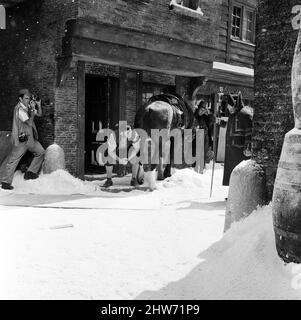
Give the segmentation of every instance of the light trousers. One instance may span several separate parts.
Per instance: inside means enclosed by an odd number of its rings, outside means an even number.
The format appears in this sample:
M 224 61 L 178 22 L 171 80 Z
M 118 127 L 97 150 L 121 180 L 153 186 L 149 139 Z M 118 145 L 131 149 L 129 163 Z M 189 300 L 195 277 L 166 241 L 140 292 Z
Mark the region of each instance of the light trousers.
M 26 152 L 29 151 L 33 153 L 34 157 L 32 161 L 28 170 L 35 173 L 38 173 L 40 169 L 44 159 L 45 150 L 37 140 L 34 140 L 32 136 L 30 136 L 28 141 L 21 143 L 17 146 L 13 146 L 13 148 L 9 156 L 3 176 L 2 181 L 3 182 L 11 184 L 13 180 L 14 173 L 21 159 Z

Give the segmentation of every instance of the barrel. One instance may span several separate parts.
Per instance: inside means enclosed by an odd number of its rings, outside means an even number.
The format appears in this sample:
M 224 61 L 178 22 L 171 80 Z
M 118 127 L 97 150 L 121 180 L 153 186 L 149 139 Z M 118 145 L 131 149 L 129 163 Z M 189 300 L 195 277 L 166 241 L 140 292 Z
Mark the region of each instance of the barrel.
M 275 235 L 276 247 L 279 256 L 286 262 L 290 262 L 301 263 L 301 130 L 295 128 L 286 134 L 279 163 L 274 187 L 272 205 L 274 231 Z
M 285 137 L 280 158 L 274 187 L 272 203 L 273 218 L 276 246 L 278 254 L 285 262 L 290 262 L 301 263 L 301 30 L 300 28 L 295 49 L 291 75 L 292 98 L 295 122 L 295 128 L 286 134 Z

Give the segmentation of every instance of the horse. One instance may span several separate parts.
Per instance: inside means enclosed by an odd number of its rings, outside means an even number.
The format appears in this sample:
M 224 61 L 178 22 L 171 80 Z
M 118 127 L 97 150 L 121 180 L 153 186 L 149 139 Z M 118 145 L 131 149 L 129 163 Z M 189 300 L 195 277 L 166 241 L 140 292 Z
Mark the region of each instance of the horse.
M 175 143 L 175 137 L 170 136 L 173 129 L 178 129 L 182 138 L 184 129 L 194 129 L 196 123 L 192 106 L 185 100 L 177 94 L 165 94 L 155 95 L 150 98 L 144 106 L 137 111 L 134 126 L 135 130 L 143 129 L 147 136 L 145 143 L 140 146 L 140 150 L 148 154 L 147 162 L 146 160 L 143 164 L 145 179 L 148 184 L 150 189 L 152 190 L 156 188 L 155 180 L 156 168 L 158 171 L 157 179 L 162 180 L 171 175 L 171 164 L 174 160 L 175 154 L 183 153 L 182 144 Z M 159 132 L 165 131 L 165 140 L 154 139 L 153 134 L 155 128 Z M 149 142 L 153 142 L 150 148 Z

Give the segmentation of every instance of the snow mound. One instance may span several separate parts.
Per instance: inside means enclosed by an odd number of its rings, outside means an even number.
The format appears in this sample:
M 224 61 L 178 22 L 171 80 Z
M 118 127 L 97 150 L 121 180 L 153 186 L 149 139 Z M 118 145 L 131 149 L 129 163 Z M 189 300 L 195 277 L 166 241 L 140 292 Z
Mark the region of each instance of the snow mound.
M 60 169 L 55 171 L 50 174 L 41 174 L 38 179 L 34 180 L 24 180 L 23 175 L 19 170 L 15 174 L 13 183 L 15 187 L 15 191 L 22 193 L 46 194 L 50 195 L 57 194 L 93 194 L 98 190 L 98 187 L 90 182 L 86 182 L 74 177 L 69 173 L 64 170 Z
M 261 172 L 262 170 L 262 168 L 256 161 L 252 160 L 243 160 L 234 168 L 237 170 L 238 170 L 246 172 L 251 173 L 255 171 Z
M 193 170 L 188 168 L 184 168 L 186 169 L 175 170 L 174 174 L 170 177 L 164 180 L 164 183 L 161 185 L 166 188 L 178 187 L 182 187 L 188 189 L 192 188 L 196 188 L 198 189 L 202 187 L 204 178 L 201 174 L 199 174 Z
M 51 195 L 64 194 L 87 194 L 91 195 L 100 194 L 104 192 L 97 186 L 103 184 L 103 182 L 97 181 L 84 181 L 74 177 L 69 172 L 62 169 L 60 169 L 48 174 L 40 174 L 39 178 L 35 180 L 29 180 L 25 181 L 20 171 L 16 171 L 13 183 L 16 192 L 20 193 L 47 194 Z M 178 188 L 191 192 L 193 190 L 199 190 L 203 184 L 204 176 L 201 175 L 190 169 L 181 169 L 179 170 L 175 170 L 173 175 L 170 178 L 166 179 L 162 182 L 157 182 L 158 186 L 161 191 Z M 124 177 L 120 178 L 113 178 L 114 187 L 123 186 L 123 187 L 130 186 L 128 181 L 130 177 Z
M 292 263 L 287 265 L 278 257 L 275 246 L 271 206 L 266 206 L 255 211 L 247 218 L 239 222 L 233 224 L 221 240 L 213 245 L 207 250 L 198 255 L 202 262 L 184 278 L 177 282 L 172 283 L 157 292 L 145 292 L 136 298 L 141 299 L 257 299 L 301 299 L 301 266 Z
M 105 190 L 99 187 L 104 184 L 104 180 L 84 181 L 76 178 L 62 168 L 49 174 L 40 174 L 39 178 L 35 180 L 24 180 L 23 175 L 20 171 L 16 171 L 13 182 L 14 190 L 10 193 L 23 194 L 50 195 L 70 195 L 79 194 L 93 196 L 107 196 L 114 193 L 124 196 L 135 196 L 139 194 L 144 194 L 146 187 L 146 183 L 140 188 L 134 189 L 130 186 L 131 174 L 123 177 L 113 177 L 113 187 Z M 171 177 L 161 181 L 157 181 L 158 190 L 154 192 L 149 192 L 147 197 L 163 198 L 166 203 L 174 203 L 185 199 L 208 198 L 209 194 L 211 177 L 211 170 L 205 170 L 204 174 L 198 174 L 192 169 L 187 168 L 185 169 L 172 169 L 173 173 Z M 215 179 L 214 197 L 210 200 L 224 199 L 226 195 L 227 189 L 221 184 L 223 171 L 222 167 L 217 166 L 216 170 Z

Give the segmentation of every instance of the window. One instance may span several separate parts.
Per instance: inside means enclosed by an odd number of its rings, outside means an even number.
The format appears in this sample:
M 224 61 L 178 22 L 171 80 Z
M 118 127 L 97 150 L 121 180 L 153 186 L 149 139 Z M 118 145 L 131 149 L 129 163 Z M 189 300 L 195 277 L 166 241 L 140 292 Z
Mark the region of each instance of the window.
M 232 17 L 232 36 L 238 38 L 240 38 L 241 30 L 242 12 L 242 8 L 234 6 L 233 8 Z
M 250 11 L 251 10 L 246 10 L 246 24 L 245 33 L 243 36 L 244 39 L 245 37 L 245 40 L 250 42 L 254 42 L 254 27 L 255 27 L 254 23 L 255 19 L 254 16 L 254 12 Z
M 233 7 L 232 14 L 231 32 L 232 38 L 252 43 L 254 43 L 255 25 L 255 14 L 254 10 L 251 9 L 243 6 L 238 5 L 234 5 Z
M 203 16 L 203 13 L 200 7 L 200 1 L 202 0 L 171 0 L 169 7 L 169 8 L 181 13 L 182 14 L 190 16 L 195 17 Z

